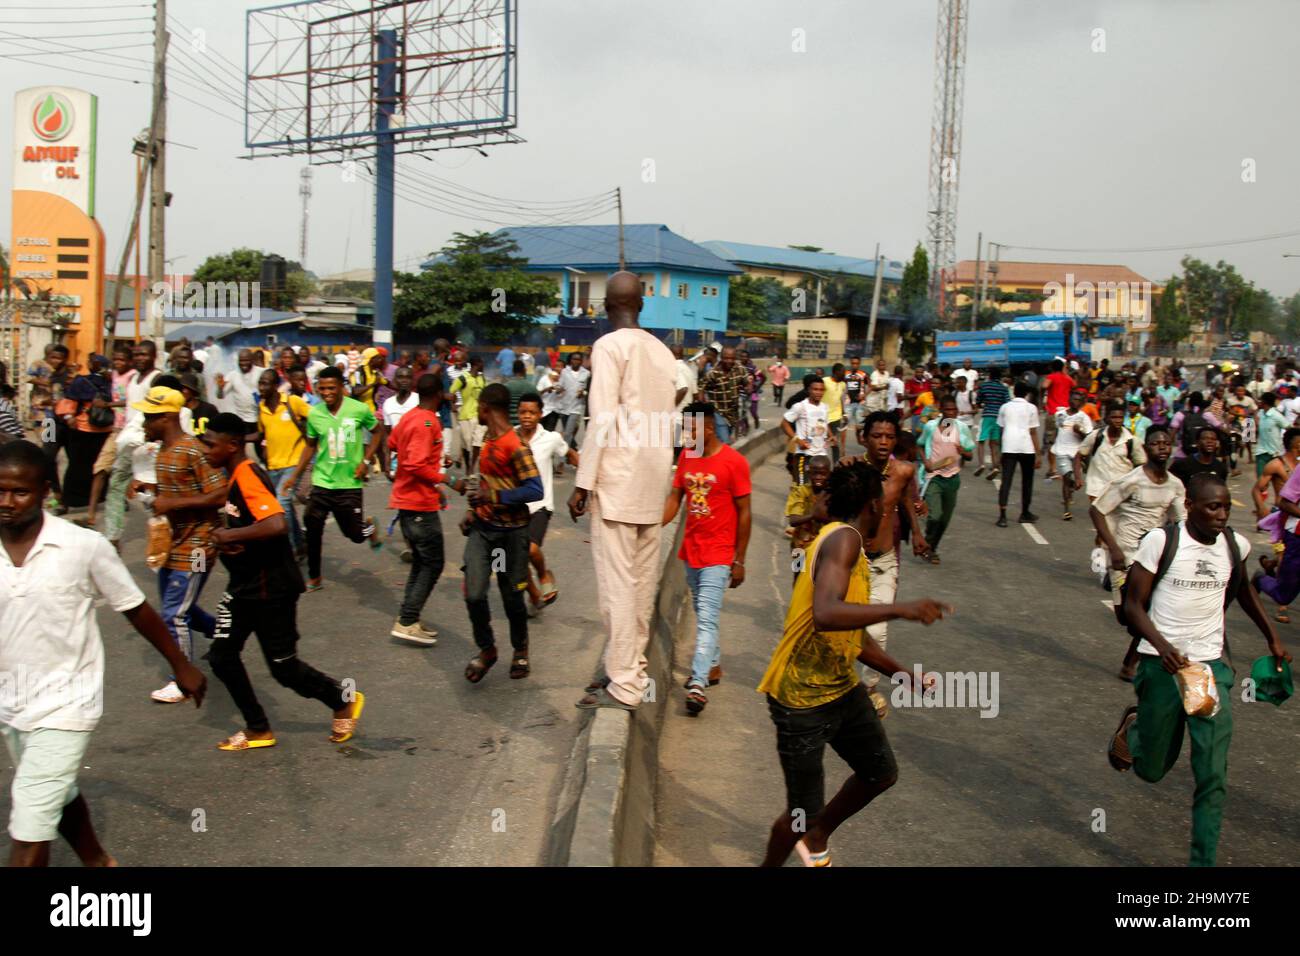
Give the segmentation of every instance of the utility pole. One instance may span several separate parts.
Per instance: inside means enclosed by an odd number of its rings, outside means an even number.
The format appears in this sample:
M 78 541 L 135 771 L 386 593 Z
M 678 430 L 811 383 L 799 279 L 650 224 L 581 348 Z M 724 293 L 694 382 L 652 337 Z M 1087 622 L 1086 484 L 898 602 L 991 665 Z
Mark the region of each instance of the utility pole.
M 148 158 L 151 164 L 150 179 L 149 286 L 144 297 L 152 317 L 151 332 L 161 358 L 165 348 L 165 319 L 162 307 L 155 303 L 155 287 L 165 281 L 165 226 L 166 192 L 165 187 L 166 125 L 166 59 L 169 35 L 166 29 L 166 0 L 155 0 L 153 93 L 152 150 Z
M 391 348 L 393 342 L 393 261 L 395 162 L 395 138 L 389 131 L 393 115 L 397 110 L 397 73 L 398 39 L 396 29 L 378 30 L 375 38 L 377 49 L 375 127 L 378 134 L 375 150 L 376 175 L 375 214 L 375 258 L 373 344 Z
M 882 258 L 880 252 L 880 244 L 877 242 L 875 257 L 875 272 L 873 293 L 869 319 L 868 335 L 866 345 L 872 356 L 878 358 L 875 352 L 874 347 L 876 324 L 882 284 Z
M 980 288 L 980 273 L 982 246 L 982 230 L 977 236 L 977 253 L 974 272 L 972 291 L 970 298 L 972 307 L 971 320 L 971 331 L 975 331 L 977 327 L 977 320 L 980 310 L 981 303 Z
M 625 271 L 626 267 L 624 235 L 624 225 L 623 210 L 621 194 L 621 186 L 616 189 L 616 194 L 618 214 L 618 245 L 619 267 L 619 271 Z

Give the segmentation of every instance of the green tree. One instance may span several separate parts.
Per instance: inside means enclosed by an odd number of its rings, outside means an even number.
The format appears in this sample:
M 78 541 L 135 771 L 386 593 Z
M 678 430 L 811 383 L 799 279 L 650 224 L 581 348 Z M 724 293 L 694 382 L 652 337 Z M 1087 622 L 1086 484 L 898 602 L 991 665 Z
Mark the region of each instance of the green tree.
M 918 242 L 912 258 L 904 269 L 897 302 L 900 310 L 910 317 L 917 318 L 933 315 L 933 310 L 928 301 L 930 275 L 927 251 L 922 243 Z
M 786 246 L 788 248 L 800 251 L 806 251 L 815 253 L 819 253 L 824 251 L 822 247 L 810 245 L 803 245 L 794 244 Z
M 200 264 L 193 274 L 193 281 L 203 284 L 214 282 L 260 283 L 263 260 L 274 254 L 251 248 L 241 247 L 224 254 L 211 255 Z M 274 290 L 261 290 L 260 296 L 264 307 L 274 306 L 290 310 L 295 302 L 315 293 L 316 285 L 297 261 L 286 259 L 285 295 L 273 303 Z
M 451 337 L 466 332 L 479 342 L 501 343 L 528 332 L 536 323 L 537 317 L 559 304 L 554 280 L 523 271 L 528 260 L 517 255 L 520 247 L 506 235 L 478 232 L 470 234 L 455 233 L 437 261 L 429 268 L 418 273 L 395 273 L 398 292 L 394 299 L 394 325 L 399 333 L 419 330 Z
M 728 319 L 728 329 L 749 332 L 762 332 L 771 331 L 773 325 L 790 315 L 790 290 L 778 280 L 772 277 L 757 277 L 746 274 L 731 277 L 729 284 Z
M 1287 340 L 1291 342 L 1300 341 L 1300 293 L 1296 293 L 1283 301 L 1280 306 L 1280 333 Z
M 1187 338 L 1191 330 L 1193 320 L 1184 305 L 1179 302 L 1180 296 L 1186 296 L 1184 281 L 1174 274 L 1168 281 L 1154 309 L 1155 337 L 1158 343 L 1172 345 L 1180 342 Z

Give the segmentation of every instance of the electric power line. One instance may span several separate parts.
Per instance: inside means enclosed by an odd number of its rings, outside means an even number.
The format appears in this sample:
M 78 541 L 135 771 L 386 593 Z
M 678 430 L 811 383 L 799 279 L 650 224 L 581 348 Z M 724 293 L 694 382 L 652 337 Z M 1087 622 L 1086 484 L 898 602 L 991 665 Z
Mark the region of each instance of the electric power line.
M 1162 246 L 1116 248 L 1076 248 L 1032 246 L 1007 243 L 996 243 L 1001 249 L 1015 249 L 1023 251 L 1088 254 L 1177 252 L 1187 250 L 1249 244 L 1276 240 L 1300 236 L 1300 230 L 1253 237 Z

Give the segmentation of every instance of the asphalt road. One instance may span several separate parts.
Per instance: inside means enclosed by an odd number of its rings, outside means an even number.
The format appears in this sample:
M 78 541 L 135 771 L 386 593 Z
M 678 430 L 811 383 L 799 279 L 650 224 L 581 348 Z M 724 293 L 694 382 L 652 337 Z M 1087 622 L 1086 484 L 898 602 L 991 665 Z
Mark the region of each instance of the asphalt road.
M 166 665 L 120 616 L 99 611 L 108 656 L 104 713 L 79 779 L 103 843 L 125 865 L 539 865 L 565 765 L 584 714 L 572 706 L 597 668 L 604 638 L 592 594 L 586 518 L 575 527 L 566 514 L 552 520 L 545 547 L 562 592 L 557 602 L 531 622 L 531 677 L 510 681 L 507 655 L 477 687 L 466 683 L 461 671 L 475 650 L 461 594 L 460 558 L 464 541 L 455 527 L 464 507 L 458 499 L 442 518 L 449 566 L 425 609 L 424 620 L 441 632 L 438 646 L 424 649 L 389 637 L 408 569 L 391 543 L 378 553 L 344 539 L 331 522 L 325 529 L 325 590 L 303 596 L 299 604 L 300 655 L 337 679 L 353 678 L 368 700 L 357 738 L 342 746 L 328 743 L 330 712 L 274 683 L 253 640 L 245 650 L 245 663 L 278 737 L 277 747 L 240 753 L 219 753 L 214 744 L 243 725 L 228 694 L 208 669 L 209 697 L 202 707 L 154 704 L 148 694 L 163 684 Z M 144 565 L 143 518 L 136 509 L 128 514 L 126 556 L 139 584 L 157 607 L 157 583 Z M 393 514 L 374 507 L 386 502 L 389 485 L 381 478 L 367 487 L 366 503 L 381 513 L 385 531 Z M 11 766 L 0 750 L 0 819 L 8 820 Z M 507 623 L 494 587 L 491 601 L 499 646 L 509 654 Z M 200 604 L 214 610 L 227 575 L 216 570 Z M 57 844 L 51 860 L 59 866 L 78 862 L 64 844 Z M 572 487 L 572 470 L 556 483 L 556 502 L 565 502 Z
M 1183 865 L 1187 861 L 1192 783 L 1186 742 L 1179 764 L 1155 786 L 1110 768 L 1105 753 L 1122 709 L 1134 701 L 1132 688 L 1114 677 L 1129 638 L 1114 622 L 1107 595 L 1088 569 L 1092 530 L 1077 495 L 1072 523 L 1060 520 L 1060 487 L 1038 471 L 1033 504 L 1039 523 L 996 529 L 996 487 L 967 470 L 937 568 L 904 556 L 899 599 L 929 596 L 955 604 L 956 615 L 927 629 L 914 623 L 890 623 L 889 650 L 905 667 L 920 662 L 926 670 L 998 674 L 998 716 L 983 719 L 976 708 L 895 709 L 884 722 L 900 767 L 900 782 L 840 829 L 831 842 L 836 865 Z M 707 711 L 693 719 L 681 700 L 693 643 L 693 626 L 677 646 L 673 703 L 665 717 L 657 798 L 657 865 L 756 865 L 761 859 L 768 829 L 786 802 L 765 698 L 755 690 L 779 637 L 790 588 L 788 541 L 780 532 L 787 478 L 779 455 L 755 469 L 754 530 L 745 585 L 727 594 L 722 621 L 724 683 L 710 689 Z M 1294 700 L 1280 707 L 1241 702 L 1239 685 L 1233 699 L 1235 728 L 1218 865 L 1289 865 L 1300 856 L 1300 819 L 1293 811 L 1300 793 L 1300 710 Z M 1239 678 L 1264 651 L 1263 640 L 1235 606 L 1228 621 Z M 826 749 L 827 799 L 849 773 L 845 763 Z M 1252 540 L 1251 567 L 1260 551 L 1247 507 L 1234 507 L 1233 524 Z M 1230 482 L 1235 504 L 1249 503 L 1248 477 Z M 1292 625 L 1277 625 L 1293 651 L 1299 643 Z M 1012 491 L 1012 519 L 1018 513 L 1019 481 Z

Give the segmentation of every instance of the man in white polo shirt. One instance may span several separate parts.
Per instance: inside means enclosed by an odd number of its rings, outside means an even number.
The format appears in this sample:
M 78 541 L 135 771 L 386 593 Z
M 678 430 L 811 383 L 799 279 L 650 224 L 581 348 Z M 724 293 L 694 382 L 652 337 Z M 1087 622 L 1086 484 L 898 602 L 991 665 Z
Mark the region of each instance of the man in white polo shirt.
M 106 538 L 43 511 L 50 488 L 43 449 L 25 440 L 0 446 L 0 659 L 0 733 L 15 767 L 9 832 L 12 839 L 10 866 L 48 866 L 51 841 L 62 834 L 86 866 L 111 866 L 117 863 L 99 844 L 85 799 L 80 796 L 75 782 L 92 732 L 102 715 L 104 651 L 93 604 L 101 597 L 153 645 L 168 662 L 181 690 L 201 704 L 206 688 L 206 677 L 188 662 Z
M 999 517 L 996 522 L 997 527 L 1007 527 L 1006 508 L 1016 467 L 1020 468 L 1022 487 L 1022 507 L 1019 522 L 1032 524 L 1038 517 L 1030 512 L 1033 486 L 1033 474 L 1041 465 L 1041 448 L 1039 436 L 1039 415 L 1037 407 L 1026 399 L 1033 390 L 1022 380 L 1014 385 L 1014 398 L 999 408 L 997 423 L 1002 432 L 1001 449 L 1001 485 L 999 493 Z

